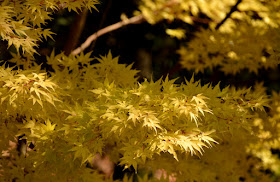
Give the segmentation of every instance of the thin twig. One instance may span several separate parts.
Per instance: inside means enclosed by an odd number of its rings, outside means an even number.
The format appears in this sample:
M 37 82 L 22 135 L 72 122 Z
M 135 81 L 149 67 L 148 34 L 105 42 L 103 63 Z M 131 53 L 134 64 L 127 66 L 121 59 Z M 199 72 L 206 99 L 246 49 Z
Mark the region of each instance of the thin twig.
M 221 25 L 223 25 L 225 21 L 229 18 L 230 18 L 231 14 L 236 11 L 238 10 L 237 7 L 242 1 L 243 0 L 238 0 L 236 3 L 231 9 L 229 13 L 227 13 L 226 17 L 218 24 L 216 25 L 215 29 L 218 30 L 219 29 Z
M 73 55 L 77 55 L 88 47 L 89 47 L 92 42 L 102 35 L 110 32 L 120 28 L 126 25 L 131 24 L 137 24 L 146 21 L 145 17 L 141 14 L 140 15 L 132 17 L 126 20 L 124 20 L 109 26 L 102 29 L 93 34 L 89 37 L 87 39 L 82 45 L 74 50 L 71 54 Z M 178 4 L 178 1 L 176 0 L 169 0 L 164 6 L 164 7 L 154 12 L 155 17 L 156 15 L 156 14 L 162 10 L 162 9 L 173 6 L 174 4 Z
M 123 20 L 119 22 L 104 28 L 100 30 L 88 37 L 84 43 L 79 47 L 74 50 L 71 54 L 73 55 L 77 55 L 78 54 L 84 50 L 88 47 L 90 46 L 91 42 L 95 40 L 100 36 L 107 33 L 118 29 L 129 24 L 137 24 L 142 22 L 146 20 L 142 14 L 141 15 L 135 16 L 131 18 L 124 20 Z

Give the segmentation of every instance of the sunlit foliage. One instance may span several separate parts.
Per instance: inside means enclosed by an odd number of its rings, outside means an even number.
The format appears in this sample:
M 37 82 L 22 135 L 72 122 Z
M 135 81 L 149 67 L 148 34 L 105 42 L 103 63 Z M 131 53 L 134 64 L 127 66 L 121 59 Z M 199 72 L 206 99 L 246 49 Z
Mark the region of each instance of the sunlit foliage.
M 16 64 L 13 68 L 4 63 L 0 68 L 0 150 L 3 154 L 0 158 L 0 180 L 7 181 L 112 181 L 89 166 L 97 155 L 108 156 L 115 164 L 132 169 L 140 175 L 134 179 L 141 181 L 169 180 L 184 181 L 241 181 L 245 179 L 249 181 L 272 181 L 271 175 L 263 171 L 270 169 L 276 178 L 279 173 L 279 158 L 272 153 L 272 149 L 279 150 L 279 94 L 275 93 L 270 99 L 260 83 L 253 88 L 236 88 L 229 86 L 221 89 L 219 85 L 203 84 L 194 77 L 180 84 L 175 83 L 176 79 L 163 78 L 156 80 L 138 82 L 138 70 L 132 69 L 132 65 L 118 64 L 118 57 L 114 57 L 110 51 L 105 55 L 93 58 L 90 53 L 66 56 L 62 53 L 56 54 L 54 50 L 45 60 L 51 71 L 46 71 L 39 66 L 33 56 L 37 41 L 51 36 L 51 31 L 40 27 L 51 19 L 50 15 L 59 8 L 77 11 L 83 7 L 93 9 L 98 2 L 94 0 L 56 1 L 26 0 L 28 1 L 1 1 L 0 12 L 0 25 L 1 39 L 8 42 L 8 46 L 14 46 L 18 52 L 8 62 Z M 191 25 L 200 12 L 210 17 L 209 29 L 200 31 L 187 47 L 182 47 L 179 52 L 182 58 L 182 65 L 197 72 L 209 67 L 220 66 L 225 73 L 236 73 L 240 70 L 246 68 L 257 73 L 259 67 L 275 67 L 278 63 L 276 51 L 277 41 L 278 20 L 277 1 L 266 2 L 248 1 L 241 2 L 238 7 L 240 11 L 235 12 L 232 17 L 218 29 L 214 28 L 226 15 L 225 10 L 235 5 L 236 1 L 223 1 L 143 0 L 139 8 L 149 23 L 156 23 L 164 19 L 170 21 L 179 19 Z M 175 29 L 166 29 L 167 34 L 180 39 L 185 38 L 185 31 L 179 28 Z M 26 146 L 19 150 L 13 144 L 26 140 Z M 252 12 L 257 13 L 260 18 L 252 21 Z M 132 181 L 133 177 L 125 176 L 122 181 Z M 162 175 L 156 176 L 160 170 Z

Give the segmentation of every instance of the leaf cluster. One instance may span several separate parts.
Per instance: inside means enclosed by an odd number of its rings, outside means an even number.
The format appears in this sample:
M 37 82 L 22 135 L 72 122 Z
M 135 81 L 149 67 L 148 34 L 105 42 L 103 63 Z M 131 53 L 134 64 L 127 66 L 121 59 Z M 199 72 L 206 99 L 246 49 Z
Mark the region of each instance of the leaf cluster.
M 43 38 L 45 39 L 49 38 L 53 39 L 52 36 L 54 33 L 49 29 L 43 28 L 51 18 L 52 14 L 61 9 L 66 9 L 77 12 L 85 7 L 89 9 L 96 9 L 96 4 L 100 3 L 96 0 L 79 0 L 75 1 L 69 0 L 62 1 L 58 0 L 28 0 L 24 1 L 20 0 L 17 1 L 5 0 L 0 2 L 1 3 L 0 10 L 0 33 L 1 39 L 7 41 L 9 47 L 13 45 L 18 53 L 19 51 L 33 55 L 36 51 L 36 47 L 38 47 L 38 42 L 41 42 Z
M 230 0 L 217 1 L 213 0 L 206 1 L 178 0 L 158 0 L 154 1 L 150 0 L 142 0 L 139 6 L 139 10 L 145 17 L 149 23 L 154 24 L 161 21 L 166 21 L 174 29 L 167 29 L 166 33 L 171 36 L 181 39 L 185 37 L 192 41 L 183 43 L 178 51 L 182 67 L 189 70 L 193 70 L 197 73 L 202 72 L 206 69 L 210 69 L 217 68 L 226 74 L 236 74 L 245 69 L 251 72 L 257 73 L 260 68 L 276 68 L 279 63 L 279 17 L 279 2 L 271 1 L 244 0 L 239 3 L 235 10 L 230 14 L 232 7 L 240 1 Z M 184 32 L 180 26 L 174 28 L 171 22 L 180 21 L 184 24 L 189 24 L 195 26 L 199 23 L 204 24 L 207 29 L 201 28 L 195 34 Z

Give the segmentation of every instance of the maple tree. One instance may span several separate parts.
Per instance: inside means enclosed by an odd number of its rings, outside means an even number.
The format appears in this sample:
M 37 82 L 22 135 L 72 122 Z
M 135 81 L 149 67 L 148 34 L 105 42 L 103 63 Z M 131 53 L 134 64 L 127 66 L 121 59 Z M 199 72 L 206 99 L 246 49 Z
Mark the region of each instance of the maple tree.
M 226 74 L 236 74 L 244 69 L 257 74 L 260 68 L 275 69 L 279 63 L 279 31 L 280 1 L 237 0 L 208 1 L 162 0 L 141 0 L 134 17 L 128 18 L 123 14 L 121 22 L 101 30 L 92 36 L 83 44 L 68 55 L 62 53 L 56 54 L 54 50 L 44 61 L 51 69 L 45 70 L 34 57 L 37 53 L 36 48 L 43 39 L 52 39 L 53 32 L 49 29 L 43 28 L 55 12 L 64 9 L 79 13 L 82 8 L 97 10 L 98 0 L 30 0 L 22 1 L 2 0 L 0 8 L 0 32 L 1 40 L 7 43 L 7 48 L 12 47 L 11 53 L 12 59 L 4 60 L 0 70 L 0 115 L 0 150 L 3 154 L 0 158 L 0 179 L 4 181 L 119 181 L 110 177 L 106 177 L 90 165 L 97 155 L 109 156 L 110 161 L 126 169 L 130 169 L 136 174 L 131 176 L 125 175 L 121 181 L 245 181 L 271 181 L 279 179 L 280 171 L 279 157 L 272 151 L 280 150 L 279 138 L 280 95 L 275 91 L 271 96 L 267 95 L 265 86 L 257 84 L 252 88 L 238 88 L 231 86 L 220 89 L 220 85 L 204 84 L 195 80 L 195 74 L 191 79 L 179 84 L 167 76 L 156 81 L 150 78 L 138 81 L 138 70 L 133 69 L 132 65 L 118 64 L 119 57 L 114 57 L 110 51 L 106 55 L 92 58 L 90 53 L 82 52 L 100 35 L 129 24 L 145 21 L 153 25 L 161 21 L 171 22 L 177 20 L 191 25 L 198 21 L 206 21 L 207 27 L 196 32 L 193 39 L 184 43 L 178 51 L 182 67 L 197 73 L 209 69 L 218 68 Z M 184 28 L 166 28 L 166 34 L 178 39 L 184 39 L 187 33 Z M 11 147 L 16 142 L 20 148 Z M 201 14 L 205 15 L 208 19 L 201 19 Z M 160 170 L 162 175 L 155 175 Z

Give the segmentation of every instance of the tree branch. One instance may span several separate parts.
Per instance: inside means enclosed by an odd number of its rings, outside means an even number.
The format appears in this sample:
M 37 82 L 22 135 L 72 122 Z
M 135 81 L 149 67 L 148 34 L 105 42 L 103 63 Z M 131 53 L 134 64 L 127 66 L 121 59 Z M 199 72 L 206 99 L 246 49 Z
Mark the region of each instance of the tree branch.
M 65 55 L 69 55 L 73 49 L 77 46 L 78 42 L 84 28 L 88 12 L 88 9 L 85 8 L 81 13 L 76 15 L 76 18 L 73 25 L 72 24 L 71 30 L 68 36 L 68 38 L 65 44 L 64 49 L 64 53 Z
M 112 6 L 112 1 L 114 0 L 108 0 L 107 5 L 106 3 L 106 8 L 105 8 L 103 13 L 102 11 L 102 17 L 99 23 L 97 31 L 98 30 L 100 30 L 102 28 L 107 17 L 110 9 Z M 96 40 L 92 42 L 90 47 L 88 48 L 88 52 L 92 51 L 94 49 L 97 39 Z
M 220 23 L 216 25 L 215 29 L 218 30 L 219 29 L 221 25 L 223 25 L 226 20 L 230 17 L 232 13 L 238 10 L 237 7 L 242 1 L 243 0 L 238 0 L 234 6 L 232 7 L 230 11 L 226 16 Z
M 90 46 L 91 42 L 95 40 L 100 36 L 107 33 L 118 29 L 129 24 L 137 24 L 142 22 L 146 20 L 142 14 L 141 15 L 135 16 L 131 18 L 124 20 L 123 20 L 119 22 L 104 28 L 100 30 L 88 37 L 84 43 L 79 47 L 74 50 L 71 54 L 73 55 L 77 55 L 78 54 L 84 50 L 88 47 Z

